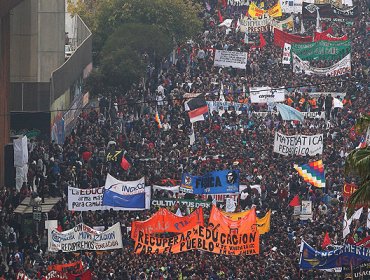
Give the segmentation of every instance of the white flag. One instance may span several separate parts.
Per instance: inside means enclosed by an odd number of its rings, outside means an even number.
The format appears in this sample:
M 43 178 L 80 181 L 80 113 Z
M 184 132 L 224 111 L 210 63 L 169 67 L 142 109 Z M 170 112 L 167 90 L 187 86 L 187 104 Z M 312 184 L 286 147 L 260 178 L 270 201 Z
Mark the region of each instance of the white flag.
M 303 19 L 301 19 L 301 29 L 300 33 L 302 34 L 305 33 L 305 27 L 304 29 Z
M 343 224 L 343 238 L 344 238 L 350 233 L 350 229 L 351 219 L 349 221 L 347 218 L 347 214 L 345 209 L 345 214 Z
M 192 132 L 189 136 L 190 140 L 190 145 L 193 145 L 195 142 L 195 135 L 193 123 L 192 124 Z
M 224 89 L 222 81 L 221 83 L 220 90 L 220 94 L 219 101 L 225 101 L 224 93 Z
M 180 217 L 184 217 L 183 216 L 179 207 L 176 212 L 176 216 Z
M 368 207 L 368 211 L 367 224 L 367 228 L 370 228 L 370 210 Z
M 316 24 L 316 32 L 322 32 L 321 24 L 320 20 L 319 9 L 317 9 L 317 13 Z

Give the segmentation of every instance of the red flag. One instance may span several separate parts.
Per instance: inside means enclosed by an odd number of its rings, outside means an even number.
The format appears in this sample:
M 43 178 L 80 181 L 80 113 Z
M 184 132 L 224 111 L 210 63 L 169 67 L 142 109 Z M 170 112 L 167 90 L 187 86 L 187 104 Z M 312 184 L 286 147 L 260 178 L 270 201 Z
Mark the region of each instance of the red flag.
M 259 35 L 260 39 L 260 43 L 259 48 L 262 48 L 267 45 L 266 41 L 263 36 L 261 32 Z
M 223 22 L 223 18 L 220 10 L 218 10 L 218 12 L 219 22 L 222 23 Z
M 222 0 L 223 7 L 226 8 L 227 6 L 227 4 L 226 0 Z
M 122 156 L 121 162 L 120 164 L 122 168 L 123 169 L 127 171 L 131 166 L 129 162 L 126 160 L 124 156 Z
M 291 201 L 289 204 L 289 206 L 295 207 L 296 206 L 300 206 L 300 202 L 299 197 L 297 194 Z
M 328 232 L 326 232 L 324 239 L 321 246 L 322 246 L 322 249 L 325 249 L 329 244 L 330 246 L 331 242 Z

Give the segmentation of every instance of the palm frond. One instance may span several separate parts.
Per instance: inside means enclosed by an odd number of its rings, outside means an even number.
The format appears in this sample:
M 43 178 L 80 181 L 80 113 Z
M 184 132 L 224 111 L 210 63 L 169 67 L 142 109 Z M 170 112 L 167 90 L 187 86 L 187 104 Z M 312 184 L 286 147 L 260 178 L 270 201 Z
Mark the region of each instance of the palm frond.
M 348 200 L 347 204 L 348 210 L 347 208 L 347 213 L 349 217 L 352 216 L 353 212 L 358 208 L 363 207 L 368 207 L 370 204 L 370 181 L 368 180 L 363 183 L 358 190 L 353 193 Z
M 358 149 L 354 150 L 347 156 L 345 164 L 345 172 L 346 174 L 353 173 L 358 175 L 364 180 L 370 176 L 370 147 L 368 147 L 364 149 Z
M 370 116 L 366 115 L 363 116 L 356 120 L 355 129 L 357 134 L 361 134 L 365 132 L 370 125 Z

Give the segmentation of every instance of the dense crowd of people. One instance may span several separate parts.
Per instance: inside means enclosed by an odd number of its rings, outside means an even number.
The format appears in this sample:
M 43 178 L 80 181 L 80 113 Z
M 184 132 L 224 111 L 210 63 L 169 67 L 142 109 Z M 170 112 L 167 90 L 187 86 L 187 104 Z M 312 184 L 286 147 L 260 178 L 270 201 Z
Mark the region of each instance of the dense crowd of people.
M 257 34 L 250 34 L 250 44 L 244 44 L 244 33 L 218 26 L 218 8 L 225 18 L 232 18 L 234 28 L 241 13 L 245 14 L 247 6 L 229 6 L 225 9 L 215 1 L 210 1 L 201 15 L 205 32 L 176 49 L 176 60 L 164 58 L 160 70 L 150 65 L 144 83 L 133 86 L 128 93 L 98 97 L 99 108 L 84 109 L 71 133 L 62 144 L 34 139 L 29 142 L 29 163 L 28 182 L 19 191 L 10 187 L 0 193 L 0 279 L 15 279 L 17 271 L 24 271 L 32 279 L 43 279 L 50 264 L 68 263 L 79 259 L 92 270 L 94 279 L 333 279 L 337 276 L 329 272 L 313 271 L 300 271 L 298 266 L 299 248 L 302 238 L 316 248 L 320 248 L 324 233 L 328 232 L 334 244 L 343 244 L 342 227 L 344 200 L 341 195 L 344 182 L 356 182 L 356 178 L 344 176 L 345 156 L 359 144 L 360 136 L 350 132 L 359 115 L 369 114 L 368 57 L 367 23 L 368 9 L 364 1 L 353 1 L 362 11 L 352 24 L 345 22 L 325 22 L 325 27 L 333 27 L 335 35 L 347 34 L 352 43 L 352 74 L 333 77 L 297 74 L 281 63 L 282 49 L 273 45 L 273 32 L 263 33 L 268 44 L 262 48 L 250 47 L 259 44 Z M 227 169 L 239 169 L 241 184 L 249 186 L 257 184 L 261 186 L 261 193 L 248 187 L 239 201 L 236 212 L 256 207 L 261 218 L 269 209 L 273 210 L 270 231 L 261 237 L 259 256 L 227 256 L 198 251 L 174 254 L 135 255 L 132 250 L 133 244 L 129 234 L 132 220 L 146 220 L 156 211 L 155 207 L 144 211 L 100 211 L 79 213 L 68 211 L 67 204 L 68 186 L 85 189 L 103 186 L 108 173 L 121 180 L 136 180 L 145 175 L 146 185 L 179 185 L 182 173 L 203 174 L 209 171 Z M 117 222 L 121 223 L 124 249 L 101 253 L 85 252 L 57 254 L 47 251 L 47 232 L 25 234 L 19 217 L 13 212 L 23 199 L 35 192 L 42 197 L 63 197 L 48 214 L 48 219 L 56 219 L 61 230 L 69 229 L 82 221 L 89 226 L 103 226 L 107 228 Z M 258 86 L 283 87 L 287 89 L 286 103 L 300 111 L 311 112 L 325 112 L 325 118 L 305 118 L 304 122 L 283 121 L 269 104 L 250 103 L 249 88 Z M 274 132 L 289 134 L 324 134 L 323 155 L 307 156 L 283 156 L 273 152 Z M 204 93 L 207 100 L 221 100 L 244 103 L 240 112 L 230 108 L 221 114 L 217 111 L 209 112 L 209 118 L 192 126 L 183 103 L 197 93 Z M 299 164 L 323 159 L 326 175 L 326 188 L 322 190 L 314 187 L 300 178 L 293 168 L 294 162 Z M 214 49 L 248 51 L 247 69 L 221 68 L 213 66 Z M 288 201 L 296 194 L 313 203 L 313 220 L 301 221 L 294 216 Z M 106 160 L 107 153 L 122 149 L 131 166 L 128 170 L 123 170 L 118 163 Z M 309 92 L 343 92 L 343 108 L 333 108 L 333 99 L 325 95 L 313 98 Z M 314 22 L 305 19 L 306 34 L 313 33 Z M 294 32 L 298 32 L 302 17 L 294 16 Z M 157 111 L 163 124 L 161 129 L 153 116 Z M 173 196 L 163 191 L 152 193 L 156 197 Z M 361 219 L 352 229 L 351 234 L 365 224 Z M 196 142 L 189 144 L 193 128 Z M 182 206 L 181 211 L 186 214 L 192 210 Z M 265 6 L 273 6 L 274 1 L 265 1 Z M 225 202 L 220 201 L 218 206 L 223 207 Z M 255 112 L 270 112 L 262 115 Z M 205 208 L 206 217 L 210 212 Z

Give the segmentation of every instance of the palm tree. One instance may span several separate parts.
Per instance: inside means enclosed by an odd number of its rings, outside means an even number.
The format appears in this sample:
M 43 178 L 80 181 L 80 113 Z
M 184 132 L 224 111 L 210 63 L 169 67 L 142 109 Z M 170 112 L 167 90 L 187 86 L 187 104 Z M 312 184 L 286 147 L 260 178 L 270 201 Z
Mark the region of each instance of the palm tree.
M 360 178 L 359 189 L 351 195 L 348 201 L 348 211 L 352 213 L 356 206 L 357 205 L 364 205 L 370 206 L 370 147 L 368 142 L 367 147 L 362 149 L 355 149 L 347 156 L 345 164 L 345 174 L 351 174 L 356 175 Z M 356 133 L 361 134 L 366 132 L 370 127 L 370 116 L 363 116 L 356 121 L 355 129 Z

